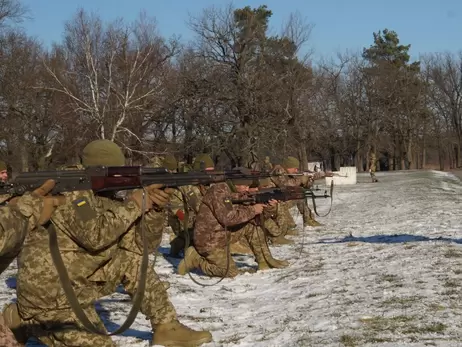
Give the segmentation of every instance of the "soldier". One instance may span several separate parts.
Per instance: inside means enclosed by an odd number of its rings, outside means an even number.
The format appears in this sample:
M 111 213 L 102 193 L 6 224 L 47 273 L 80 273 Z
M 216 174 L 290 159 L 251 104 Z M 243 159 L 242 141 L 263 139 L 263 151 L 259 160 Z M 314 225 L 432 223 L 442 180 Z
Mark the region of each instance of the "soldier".
M 276 207 L 265 216 L 264 224 L 263 226 L 272 245 L 276 245 L 293 244 L 295 241 L 285 238 L 285 235 L 287 235 L 287 229 L 282 229 L 278 223 L 278 215 L 280 215 L 279 211 L 281 207 L 281 205 L 284 206 L 282 202 L 279 202 Z M 270 178 L 265 178 L 259 180 L 259 189 L 274 188 L 275 184 L 271 180 Z M 289 214 L 291 213 L 287 210 L 286 210 Z
M 274 182 L 279 186 L 283 185 L 292 186 L 299 186 L 310 187 L 315 179 L 318 179 L 324 174 L 320 172 L 314 173 L 312 177 L 306 176 L 296 177 L 289 174 L 296 174 L 299 171 L 300 163 L 298 159 L 294 157 L 288 156 L 283 162 L 282 167 L 285 172 L 290 175 L 281 180 L 279 176 Z M 314 215 L 308 205 L 306 200 L 296 202 L 299 211 L 303 217 L 303 223 L 304 227 L 309 226 L 319 226 L 323 225 L 314 219 Z M 274 167 L 279 170 L 282 168 L 280 166 Z
M 193 232 L 196 215 L 197 215 L 201 201 L 208 187 L 201 185 L 195 186 L 191 185 L 187 186 L 179 187 L 172 196 L 170 206 L 169 223 L 176 237 L 170 241 L 170 256 L 174 257 L 178 257 L 181 251 L 188 247 L 192 242 Z M 215 165 L 209 154 L 200 154 L 196 159 L 193 165 L 192 169 L 196 171 L 203 169 L 206 171 L 212 171 L 215 169 Z
M 7 165 L 6 164 L 4 161 L 0 161 L 0 182 L 2 183 L 6 183 L 8 179 Z M 1 195 L 0 196 L 0 206 L 2 205 L 6 205 L 8 200 L 12 197 L 11 196 L 7 194 L 3 194 Z
M 161 243 L 164 217 L 163 208 L 168 202 L 172 189 L 161 190 L 162 185 L 152 185 L 143 189 L 147 197 L 143 202 L 143 190 L 135 190 L 124 202 L 119 201 L 110 194 L 95 194 L 91 191 L 71 192 L 67 198 L 70 203 L 57 208 L 44 231 L 28 234 L 24 248 L 19 257 L 19 271 L 17 281 L 17 305 L 11 304 L 9 310 L 16 313 L 22 324 L 16 326 L 20 340 L 25 342 L 29 333 L 45 344 L 53 346 L 115 346 L 110 336 L 94 334 L 86 331 L 71 309 L 59 282 L 58 273 L 53 263 L 48 242 L 49 234 L 56 233 L 62 258 L 78 300 L 91 322 L 105 332 L 104 326 L 93 305 L 96 300 L 114 292 L 120 283 L 132 298 L 137 289 L 139 271 L 142 257 L 141 230 L 145 228 L 150 253 Z M 152 343 L 167 346 L 197 346 L 212 340 L 211 333 L 204 331 L 195 331 L 181 324 L 165 289 L 153 267 L 148 267 L 145 293 L 140 310 L 150 321 L 154 334 Z M 123 166 L 126 160 L 119 146 L 108 140 L 97 140 L 88 144 L 83 150 L 82 161 L 83 166 Z M 139 223 L 142 212 L 145 212 L 143 225 Z M 37 332 L 35 326 L 40 326 L 44 331 Z
M 271 162 L 269 157 L 267 155 L 264 160 L 264 162 L 262 166 L 262 170 L 265 171 L 271 171 L 273 168 L 273 166 Z
M 7 182 L 8 178 L 7 166 L 5 162 L 4 161 L 0 161 L 0 181 L 3 182 Z
M 370 151 L 369 170 L 372 182 L 373 183 L 379 182 L 378 181 L 375 175 L 377 162 L 375 150 L 375 146 L 371 146 Z
M 281 261 L 273 258 L 266 243 L 264 231 L 257 223 L 252 223 L 256 216 L 260 215 L 266 206 L 262 203 L 248 206 L 232 204 L 231 198 L 241 196 L 247 192 L 253 181 L 248 179 L 233 179 L 232 182 L 215 184 L 207 192 L 202 201 L 196 220 L 194 231 L 194 245 L 188 248 L 184 258 L 180 263 L 178 269 L 179 274 L 183 275 L 192 269 L 199 268 L 204 273 L 210 276 L 229 277 L 235 277 L 240 273 L 229 251 L 229 245 L 243 238 L 250 246 L 255 256 L 260 271 L 271 268 L 283 268 L 290 264 L 286 261 Z M 248 169 L 240 168 L 240 172 L 251 173 Z M 272 201 L 269 203 L 273 205 L 278 202 Z
M 21 249 L 27 233 L 32 230 L 37 226 L 45 224 L 49 220 L 54 209 L 60 204 L 64 203 L 64 197 L 51 197 L 47 196 L 55 185 L 53 179 L 45 182 L 42 186 L 31 193 L 27 193 L 22 197 L 12 199 L 8 206 L 0 208 L 0 274 L 4 271 L 16 257 Z M 18 342 L 9 327 L 14 327 L 13 318 L 10 311 L 5 311 L 5 315 L 0 315 L 0 340 L 1 346 L 8 347 L 18 347 L 23 345 Z

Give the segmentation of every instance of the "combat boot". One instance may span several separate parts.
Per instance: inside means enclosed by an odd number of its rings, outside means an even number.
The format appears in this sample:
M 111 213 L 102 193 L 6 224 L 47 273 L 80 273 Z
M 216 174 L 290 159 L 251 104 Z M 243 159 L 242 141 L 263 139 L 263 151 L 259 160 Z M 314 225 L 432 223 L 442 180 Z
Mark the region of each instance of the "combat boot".
M 288 267 L 291 264 L 288 262 L 289 261 L 276 259 L 272 257 L 269 259 L 267 259 L 267 262 L 271 268 L 277 268 L 279 269 Z
M 286 233 L 286 235 L 293 236 L 297 236 L 299 233 L 296 227 L 292 227 L 288 228 L 288 229 Z
M 25 327 L 21 325 L 21 319 L 18 310 L 17 304 L 11 303 L 6 306 L 3 311 L 3 317 L 5 324 L 13 333 L 17 341 L 22 345 L 26 344 L 29 337 L 27 331 Z
M 189 246 L 185 253 L 184 259 L 181 260 L 178 266 L 178 273 L 181 275 L 185 275 L 191 270 L 199 267 L 200 263 L 201 257 L 193 246 Z
M 271 238 L 271 244 L 274 245 L 282 245 L 293 244 L 294 242 L 295 241 L 285 238 L 283 235 L 279 235 L 281 236 Z
M 212 334 L 208 331 L 196 331 L 180 323 L 180 322 L 176 320 L 169 323 L 154 325 L 154 334 L 151 345 L 159 345 L 167 347 L 195 347 L 212 341 Z
M 245 245 L 240 242 L 238 242 L 230 244 L 230 253 L 233 254 L 253 254 L 253 253 L 249 246 Z
M 254 254 L 256 261 L 258 265 L 258 269 L 259 271 L 268 269 L 273 268 L 283 268 L 289 266 L 289 262 L 286 261 L 276 260 L 272 255 L 265 239 L 264 238 L 263 230 L 259 228 L 254 236 L 251 240 L 250 245 Z
M 311 218 L 306 221 L 305 226 L 317 227 L 318 226 L 323 226 L 323 224 L 319 222 L 314 219 Z

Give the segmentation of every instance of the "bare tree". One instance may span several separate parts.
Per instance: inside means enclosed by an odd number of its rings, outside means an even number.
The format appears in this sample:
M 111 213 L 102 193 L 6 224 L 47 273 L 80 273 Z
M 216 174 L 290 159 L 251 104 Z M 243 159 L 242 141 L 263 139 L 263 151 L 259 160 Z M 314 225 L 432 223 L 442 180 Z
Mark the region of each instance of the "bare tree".
M 56 83 L 47 89 L 62 93 L 68 97 L 75 115 L 83 125 L 95 129 L 94 136 L 116 140 L 134 137 L 138 142 L 142 142 L 141 134 L 136 134 L 127 125 L 136 118 L 143 123 L 154 114 L 164 91 L 163 80 L 165 69 L 169 61 L 177 52 L 178 46 L 176 41 L 167 42 L 156 34 L 155 22 L 142 14 L 136 22 L 126 26 L 121 19 L 106 25 L 95 15 L 90 15 L 80 9 L 72 21 L 66 23 L 65 45 L 54 48 L 66 58 L 65 66 L 54 68 L 46 67 Z

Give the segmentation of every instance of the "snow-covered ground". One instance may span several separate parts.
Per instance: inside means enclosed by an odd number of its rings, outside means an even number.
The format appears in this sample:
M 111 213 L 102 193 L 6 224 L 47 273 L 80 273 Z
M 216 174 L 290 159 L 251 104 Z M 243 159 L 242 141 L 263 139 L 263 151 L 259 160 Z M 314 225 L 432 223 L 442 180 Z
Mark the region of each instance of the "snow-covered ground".
M 316 228 L 308 228 L 295 238 L 295 245 L 271 248 L 275 257 L 290 260 L 290 268 L 243 275 L 234 279 L 226 279 L 215 286 L 202 287 L 192 282 L 190 278 L 177 275 L 175 270 L 178 260 L 158 257 L 156 267 L 161 277 L 172 284 L 168 291 L 182 322 L 194 328 L 207 329 L 213 333 L 214 342 L 206 346 L 275 346 L 279 347 L 314 346 L 462 346 L 462 245 L 462 194 L 462 182 L 451 174 L 434 171 L 378 173 L 379 183 L 371 184 L 368 175 L 358 174 L 358 185 L 336 187 L 332 212 L 327 217 L 318 219 L 326 225 Z M 117 294 L 100 302 L 100 311 L 111 331 L 126 318 L 130 305 L 124 294 Z M 151 335 L 149 323 L 140 313 L 135 323 L 123 336 L 113 337 L 119 346 L 148 346 Z M 15 298 L 13 276 L 16 270 L 13 266 L 1 277 L 0 300 L 3 304 Z M 243 266 L 256 266 L 251 257 L 239 256 L 237 260 Z M 217 280 L 192 275 L 203 283 L 213 283 Z M 319 213 L 326 207 L 327 201 L 319 201 Z M 162 248 L 161 252 L 168 253 L 168 248 Z M 163 246 L 169 246 L 166 238 Z M 30 342 L 27 346 L 39 346 Z

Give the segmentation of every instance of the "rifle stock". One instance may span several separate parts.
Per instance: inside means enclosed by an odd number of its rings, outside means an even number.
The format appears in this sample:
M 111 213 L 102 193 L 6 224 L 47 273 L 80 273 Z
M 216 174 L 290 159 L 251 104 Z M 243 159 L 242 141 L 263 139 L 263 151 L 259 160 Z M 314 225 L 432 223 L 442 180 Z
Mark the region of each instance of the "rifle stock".
M 13 181 L 0 185 L 0 194 L 8 194 L 14 196 L 22 195 L 27 192 L 32 191 L 38 188 L 46 181 L 50 179 L 54 180 L 56 184 L 51 194 L 57 194 L 65 192 L 85 190 L 92 190 L 96 193 L 100 192 L 111 191 L 130 190 L 154 184 L 161 184 L 165 187 L 176 187 L 188 185 L 206 185 L 214 183 L 224 182 L 231 179 L 242 178 L 256 179 L 271 176 L 270 174 L 254 172 L 250 175 L 247 175 L 235 170 L 217 171 L 193 171 L 178 173 L 172 173 L 164 168 L 150 168 L 138 166 L 113 166 L 107 167 L 103 166 L 87 167 L 83 170 L 65 170 L 49 171 L 27 172 L 19 174 Z

